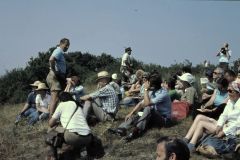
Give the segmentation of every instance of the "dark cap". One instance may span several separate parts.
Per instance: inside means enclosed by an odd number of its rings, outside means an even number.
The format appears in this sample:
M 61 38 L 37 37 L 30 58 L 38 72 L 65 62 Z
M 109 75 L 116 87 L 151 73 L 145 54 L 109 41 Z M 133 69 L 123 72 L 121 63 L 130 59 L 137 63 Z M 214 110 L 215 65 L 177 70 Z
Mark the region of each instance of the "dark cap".
M 127 47 L 126 49 L 125 47 L 125 52 L 133 51 L 131 49 L 131 47 Z

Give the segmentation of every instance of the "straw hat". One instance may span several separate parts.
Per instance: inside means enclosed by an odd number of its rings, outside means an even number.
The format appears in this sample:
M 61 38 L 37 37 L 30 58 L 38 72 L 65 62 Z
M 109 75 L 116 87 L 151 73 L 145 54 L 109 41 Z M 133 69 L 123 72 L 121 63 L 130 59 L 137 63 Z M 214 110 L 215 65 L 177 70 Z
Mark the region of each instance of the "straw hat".
M 113 80 L 117 80 L 118 78 L 116 73 L 114 73 L 113 75 L 112 73 L 112 78 Z
M 39 83 L 38 88 L 35 90 L 48 90 L 49 89 L 46 85 L 45 83 Z
M 38 84 L 42 83 L 39 81 L 35 81 L 32 85 L 31 83 L 30 86 L 37 87 L 38 87 Z
M 107 78 L 109 79 L 110 77 L 108 72 L 106 71 L 102 71 L 97 74 L 97 78 L 96 81 L 99 81 L 100 79 Z

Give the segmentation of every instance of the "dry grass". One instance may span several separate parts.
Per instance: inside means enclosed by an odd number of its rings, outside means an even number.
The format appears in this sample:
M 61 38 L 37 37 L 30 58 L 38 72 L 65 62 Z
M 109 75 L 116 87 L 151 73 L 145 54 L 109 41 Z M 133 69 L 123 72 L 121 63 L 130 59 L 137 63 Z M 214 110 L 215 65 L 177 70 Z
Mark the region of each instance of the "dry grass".
M 5 160 L 28 160 L 32 159 L 39 160 L 43 160 L 46 147 L 43 140 L 44 133 L 46 133 L 47 127 L 47 122 L 38 123 L 33 127 L 26 126 L 26 122 L 22 122 L 17 126 L 14 125 L 16 115 L 22 107 L 22 104 L 17 105 L 8 105 L 0 107 L 0 124 L 1 128 L 0 133 L 0 159 Z M 187 130 L 192 123 L 190 119 L 187 119 L 180 123 L 180 124 L 170 128 L 166 128 L 158 129 L 157 128 L 151 129 L 147 132 L 141 137 L 131 142 L 126 144 L 120 137 L 113 135 L 107 134 L 107 129 L 111 127 L 116 127 L 122 122 L 125 115 L 131 109 L 120 109 L 118 116 L 118 120 L 112 123 L 108 122 L 98 124 L 91 130 L 103 140 L 103 143 L 106 147 L 107 154 L 101 159 L 106 160 L 120 160 L 124 159 L 129 160 L 134 160 L 139 159 L 144 160 L 155 159 L 156 140 L 161 136 L 171 136 L 182 137 L 186 134 Z M 208 159 L 196 154 L 193 154 L 191 159 L 196 160 Z

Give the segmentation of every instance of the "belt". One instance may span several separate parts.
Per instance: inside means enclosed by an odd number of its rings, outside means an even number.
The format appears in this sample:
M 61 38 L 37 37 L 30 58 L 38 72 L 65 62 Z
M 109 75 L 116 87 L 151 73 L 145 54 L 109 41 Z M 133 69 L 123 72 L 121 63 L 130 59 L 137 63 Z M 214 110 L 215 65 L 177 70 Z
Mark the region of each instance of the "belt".
M 91 133 L 86 135 L 80 135 L 80 134 L 76 132 L 71 132 L 79 136 L 83 137 L 87 137 L 91 135 Z

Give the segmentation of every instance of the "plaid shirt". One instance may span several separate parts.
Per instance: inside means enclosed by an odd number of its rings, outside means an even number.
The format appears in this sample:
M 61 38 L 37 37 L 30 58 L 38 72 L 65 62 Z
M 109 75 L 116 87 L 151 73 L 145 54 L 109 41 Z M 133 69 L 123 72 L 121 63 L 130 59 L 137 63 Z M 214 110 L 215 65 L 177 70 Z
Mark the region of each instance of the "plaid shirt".
M 118 102 L 118 98 L 116 94 L 114 89 L 113 88 L 110 84 L 107 84 L 105 87 L 101 88 L 95 92 L 90 94 L 90 98 L 91 97 L 94 99 L 99 98 L 102 104 L 102 107 L 105 112 L 115 114 L 117 112 Z

